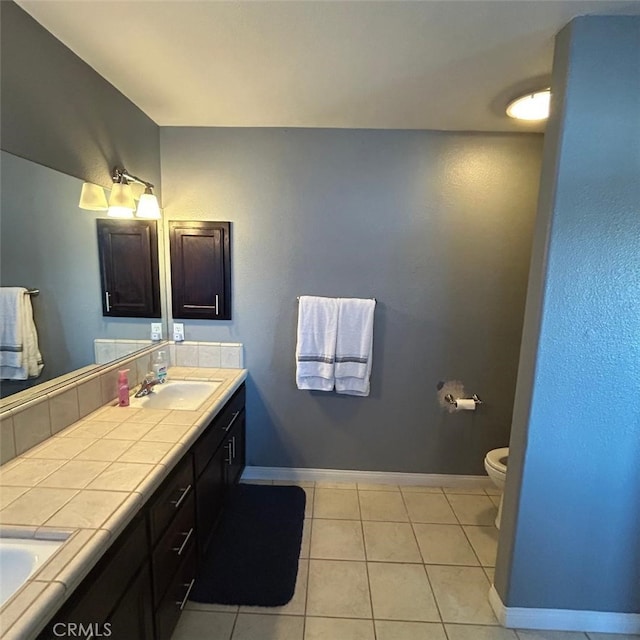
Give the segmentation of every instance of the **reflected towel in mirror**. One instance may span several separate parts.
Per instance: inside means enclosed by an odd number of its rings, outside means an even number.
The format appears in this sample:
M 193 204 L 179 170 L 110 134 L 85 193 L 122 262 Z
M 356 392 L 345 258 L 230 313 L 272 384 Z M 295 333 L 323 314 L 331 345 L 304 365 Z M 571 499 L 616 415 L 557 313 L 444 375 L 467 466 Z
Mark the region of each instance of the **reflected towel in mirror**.
M 27 289 L 22 287 L 0 287 L 0 379 L 13 380 L 22 380 L 38 377 L 43 369 L 42 357 L 38 347 L 38 339 L 36 327 L 34 321 L 30 295 Z

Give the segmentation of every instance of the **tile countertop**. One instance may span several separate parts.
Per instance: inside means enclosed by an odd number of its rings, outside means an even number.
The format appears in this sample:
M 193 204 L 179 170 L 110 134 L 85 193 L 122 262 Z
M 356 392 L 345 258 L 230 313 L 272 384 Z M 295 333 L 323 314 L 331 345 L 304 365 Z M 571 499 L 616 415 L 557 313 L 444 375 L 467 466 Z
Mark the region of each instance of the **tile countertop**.
M 0 638 L 27 640 L 35 637 L 87 574 L 165 478 L 207 425 L 246 378 L 248 370 L 171 367 L 168 373 L 168 379 L 217 380 L 223 382 L 197 411 L 144 409 L 115 406 L 113 401 L 0 467 L 0 536 L 65 540 L 59 549 L 0 609 Z

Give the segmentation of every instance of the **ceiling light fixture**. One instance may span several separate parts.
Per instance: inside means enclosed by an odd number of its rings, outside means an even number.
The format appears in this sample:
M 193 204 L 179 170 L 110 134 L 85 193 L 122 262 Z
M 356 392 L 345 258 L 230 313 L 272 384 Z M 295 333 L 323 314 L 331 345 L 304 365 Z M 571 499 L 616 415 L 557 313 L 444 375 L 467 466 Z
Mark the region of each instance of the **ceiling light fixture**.
M 156 197 L 153 193 L 154 184 L 130 174 L 122 167 L 114 167 L 112 175 L 113 185 L 108 203 L 102 187 L 91 183 L 83 183 L 79 206 L 80 208 L 95 211 L 107 211 L 107 216 L 122 218 L 133 218 L 135 210 L 137 217 L 151 219 L 161 219 L 161 211 Z M 131 185 L 140 185 L 144 188 L 144 192 L 139 198 L 138 208 L 136 212 L 135 195 Z
M 549 117 L 550 99 L 550 89 L 548 88 L 543 90 L 532 92 L 511 101 L 507 107 L 506 112 L 508 116 L 515 119 L 531 121 L 543 120 Z

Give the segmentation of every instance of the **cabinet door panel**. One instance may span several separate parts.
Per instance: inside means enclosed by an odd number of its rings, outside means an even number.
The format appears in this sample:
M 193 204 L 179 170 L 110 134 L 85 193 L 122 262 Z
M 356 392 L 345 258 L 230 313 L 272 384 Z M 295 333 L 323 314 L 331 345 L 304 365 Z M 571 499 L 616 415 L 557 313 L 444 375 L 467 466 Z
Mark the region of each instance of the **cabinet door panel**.
M 103 315 L 121 317 L 160 317 L 159 275 L 157 241 L 157 229 L 155 221 L 119 220 L 111 220 L 97 219 L 101 279 Z
M 224 498 L 224 469 L 226 450 L 222 445 L 210 460 L 197 482 L 197 494 L 196 513 L 198 537 L 198 556 L 201 560 L 205 553 L 221 512 Z
M 239 481 L 241 475 L 245 465 L 245 411 L 243 410 L 238 416 L 228 436 L 223 445 L 225 449 L 226 462 L 225 469 L 225 484 L 230 485 Z
M 208 426 L 204 434 L 202 435 L 194 446 L 195 474 L 197 479 L 204 469 L 222 441 L 235 424 L 237 417 L 244 408 L 245 404 L 245 385 L 243 384 L 235 393 L 212 423 Z
M 225 320 L 231 319 L 230 222 L 188 221 L 170 221 L 170 241 L 173 317 L 181 319 L 202 319 Z
M 147 562 L 136 578 L 126 591 L 119 604 L 109 619 L 111 638 L 127 638 L 127 640 L 153 640 L 153 612 L 150 582 L 150 574 Z

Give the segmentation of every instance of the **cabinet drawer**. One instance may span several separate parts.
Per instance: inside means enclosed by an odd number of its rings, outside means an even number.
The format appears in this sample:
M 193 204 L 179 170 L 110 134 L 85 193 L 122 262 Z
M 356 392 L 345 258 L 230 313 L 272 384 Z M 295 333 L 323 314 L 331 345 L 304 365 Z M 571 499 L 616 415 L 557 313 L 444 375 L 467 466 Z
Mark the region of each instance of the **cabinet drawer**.
M 212 422 L 207 429 L 194 446 L 194 451 L 195 461 L 194 465 L 196 478 L 198 478 L 205 468 L 218 448 L 228 431 L 233 428 L 239 416 L 245 405 L 246 392 L 244 382 L 227 403 L 220 413 Z
M 157 541 L 186 500 L 193 491 L 193 470 L 192 455 L 188 453 L 171 475 L 157 491 L 157 496 L 150 505 L 149 514 L 151 540 L 152 546 Z
M 156 640 L 169 640 L 181 614 L 195 580 L 196 568 L 196 561 L 195 546 L 193 546 L 179 568 L 174 580 L 169 587 L 166 594 L 157 607 L 155 615 L 156 626 Z
M 196 537 L 195 526 L 195 502 L 194 493 L 191 491 L 175 518 L 161 538 L 152 553 L 153 587 L 154 601 L 159 603 L 182 560 L 188 556 Z

